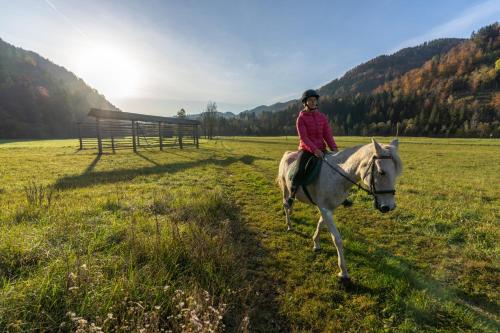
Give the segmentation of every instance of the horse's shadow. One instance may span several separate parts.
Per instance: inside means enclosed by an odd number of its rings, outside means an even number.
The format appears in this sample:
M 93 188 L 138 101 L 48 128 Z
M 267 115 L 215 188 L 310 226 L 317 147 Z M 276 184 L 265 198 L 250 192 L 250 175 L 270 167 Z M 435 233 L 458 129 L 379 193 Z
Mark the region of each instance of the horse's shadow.
M 473 295 L 453 286 L 447 286 L 438 280 L 422 271 L 416 264 L 407 259 L 397 255 L 371 241 L 357 232 L 349 232 L 349 242 L 345 242 L 344 249 L 348 266 L 351 266 L 351 279 L 347 281 L 337 280 L 332 284 L 332 288 L 341 290 L 354 295 L 368 295 L 376 298 L 381 304 L 386 302 L 399 303 L 403 302 L 405 316 L 410 317 L 416 322 L 431 326 L 444 324 L 445 326 L 452 327 L 454 314 L 446 307 L 437 306 L 426 309 L 416 308 L 412 305 L 407 303 L 406 297 L 416 292 L 423 293 L 440 305 L 449 302 L 455 303 L 467 311 L 473 313 L 478 320 L 484 325 L 491 328 L 498 327 L 498 322 L 495 314 L 500 313 L 500 308 L 497 303 L 484 297 Z M 356 275 L 356 267 L 368 267 L 374 275 L 387 275 L 389 279 L 406 286 L 403 291 L 396 291 L 394 285 L 369 285 Z M 311 228 L 317 221 L 311 218 L 296 217 L 292 219 L 293 229 L 292 233 L 302 238 L 305 244 L 310 244 L 312 253 L 312 238 L 313 232 Z M 338 255 L 333 243 L 323 236 L 329 232 L 322 228 L 322 248 L 313 255 L 318 259 L 330 260 Z M 349 246 L 351 241 L 358 242 L 362 246 Z M 402 300 L 396 301 L 397 293 L 401 293 Z M 363 251 L 369 247 L 374 251 Z

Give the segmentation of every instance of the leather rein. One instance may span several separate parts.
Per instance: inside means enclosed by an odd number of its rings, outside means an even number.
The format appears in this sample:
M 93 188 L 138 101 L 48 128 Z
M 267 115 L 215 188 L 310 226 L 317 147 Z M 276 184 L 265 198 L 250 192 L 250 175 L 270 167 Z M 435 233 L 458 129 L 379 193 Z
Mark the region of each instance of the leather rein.
M 371 178 L 370 179 L 370 187 L 366 188 L 362 186 L 356 181 L 352 180 L 350 176 L 345 174 L 343 170 L 341 171 L 332 165 L 328 162 L 325 156 L 323 157 L 323 161 L 333 170 L 351 183 L 358 187 L 360 189 L 373 196 L 377 206 L 378 204 L 376 195 L 381 194 L 391 194 L 395 195 L 395 189 L 387 190 L 377 190 L 375 186 L 374 174 L 375 160 L 380 159 L 393 159 L 392 156 L 379 156 L 373 155 L 367 168 L 370 169 Z M 362 179 L 363 180 L 368 176 L 368 171 Z

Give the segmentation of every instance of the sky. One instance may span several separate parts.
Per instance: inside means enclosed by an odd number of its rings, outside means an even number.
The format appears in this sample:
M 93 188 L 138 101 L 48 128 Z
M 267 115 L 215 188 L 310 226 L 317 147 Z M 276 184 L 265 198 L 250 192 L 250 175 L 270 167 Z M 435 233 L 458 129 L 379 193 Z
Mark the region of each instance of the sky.
M 0 0 L 0 38 L 16 46 L 33 51 L 75 73 L 123 111 L 162 115 L 173 115 L 182 107 L 190 114 L 202 113 L 208 101 L 216 101 L 219 111 L 239 112 L 261 105 L 269 105 L 298 98 L 304 90 L 319 87 L 342 75 L 351 68 L 382 54 L 391 54 L 404 47 L 414 46 L 433 39 L 445 37 L 470 37 L 471 32 L 500 19 L 500 0 L 449 0 L 307 1 L 226 0 L 194 1 L 145 0 L 139 1 L 115 0 Z

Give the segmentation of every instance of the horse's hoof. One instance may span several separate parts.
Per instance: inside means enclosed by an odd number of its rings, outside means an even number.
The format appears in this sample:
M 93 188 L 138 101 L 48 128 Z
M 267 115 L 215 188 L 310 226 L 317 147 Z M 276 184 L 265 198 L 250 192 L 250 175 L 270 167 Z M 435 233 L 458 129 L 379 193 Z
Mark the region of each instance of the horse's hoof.
M 317 253 L 321 251 L 321 248 L 319 247 L 313 247 L 313 252 Z
M 350 199 L 345 199 L 342 203 L 343 206 L 346 207 L 351 207 L 353 205 L 353 201 L 349 200 Z
M 351 281 L 350 277 L 340 276 L 338 278 L 338 282 L 341 286 L 346 287 L 350 287 L 352 285 L 352 281 Z
M 293 228 L 289 227 L 287 228 L 287 232 L 289 232 L 293 231 Z

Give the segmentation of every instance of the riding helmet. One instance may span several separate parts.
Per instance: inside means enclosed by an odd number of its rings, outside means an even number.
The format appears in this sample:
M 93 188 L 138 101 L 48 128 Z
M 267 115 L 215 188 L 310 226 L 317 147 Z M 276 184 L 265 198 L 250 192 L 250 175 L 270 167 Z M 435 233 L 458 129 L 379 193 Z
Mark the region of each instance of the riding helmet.
M 316 90 L 310 89 L 308 90 L 306 90 L 302 95 L 302 103 L 305 103 L 306 99 L 310 97 L 314 97 L 318 98 L 320 97 Z

